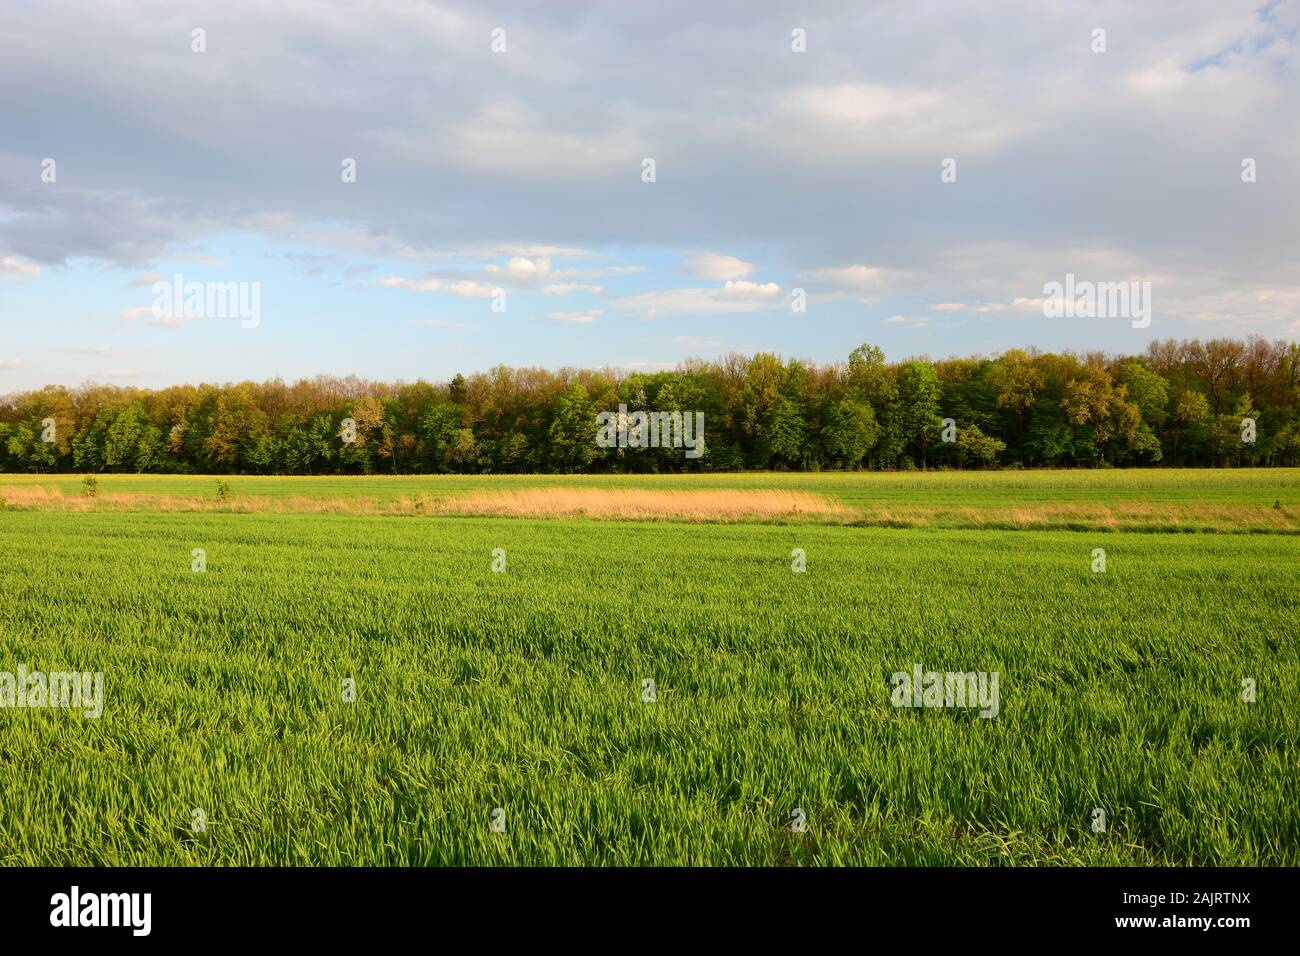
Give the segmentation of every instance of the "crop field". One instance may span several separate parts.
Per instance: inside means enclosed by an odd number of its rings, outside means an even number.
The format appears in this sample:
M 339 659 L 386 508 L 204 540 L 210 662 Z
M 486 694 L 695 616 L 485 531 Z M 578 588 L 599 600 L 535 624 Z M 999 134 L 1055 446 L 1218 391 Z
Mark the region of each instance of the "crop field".
M 558 477 L 257 478 L 100 476 L 92 498 L 78 476 L 0 475 L 0 672 L 103 672 L 102 711 L 37 705 L 0 707 L 0 863 L 8 865 L 997 865 L 1300 865 L 1300 471 L 1276 470 Z M 995 706 L 899 706 L 895 675 L 917 671 L 995 675 Z

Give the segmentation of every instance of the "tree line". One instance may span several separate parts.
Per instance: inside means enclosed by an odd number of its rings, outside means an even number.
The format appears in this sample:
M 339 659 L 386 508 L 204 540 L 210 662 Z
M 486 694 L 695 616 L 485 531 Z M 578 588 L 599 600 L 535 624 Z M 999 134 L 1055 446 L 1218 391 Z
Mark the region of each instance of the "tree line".
M 1275 466 L 1300 464 L 1300 344 L 1254 338 L 1153 342 L 1142 355 L 1052 353 L 1015 349 L 996 356 L 887 362 L 880 348 L 863 344 L 844 363 L 820 365 L 764 353 L 683 362 L 675 371 L 646 372 L 498 367 L 445 382 L 381 383 L 356 378 L 184 385 L 152 390 L 96 384 L 25 391 L 0 398 L 0 469 L 13 472 L 105 472 L 286 474 L 588 472 L 1151 466 Z M 704 453 L 689 459 L 680 448 L 600 448 L 596 441 L 596 413 L 624 406 L 633 411 L 704 412 Z

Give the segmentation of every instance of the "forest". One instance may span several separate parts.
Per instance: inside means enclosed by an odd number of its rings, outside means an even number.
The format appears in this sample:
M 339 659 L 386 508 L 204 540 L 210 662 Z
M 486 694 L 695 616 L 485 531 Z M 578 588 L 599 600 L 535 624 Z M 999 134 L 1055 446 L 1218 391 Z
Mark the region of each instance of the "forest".
M 322 474 L 665 472 L 673 471 L 1292 466 L 1300 463 L 1300 344 L 1254 338 L 1153 342 L 1141 355 L 1076 354 L 1014 349 L 995 356 L 888 362 L 878 346 L 860 345 L 843 363 L 818 364 L 765 353 L 687 360 L 670 372 L 499 367 L 441 382 L 381 383 L 355 377 L 188 385 L 151 389 L 88 383 L 76 388 L 53 386 L 0 397 L 0 469 L 8 472 Z M 598 412 L 628 410 L 704 413 L 704 452 L 694 459 L 673 448 L 601 448 L 596 441 Z

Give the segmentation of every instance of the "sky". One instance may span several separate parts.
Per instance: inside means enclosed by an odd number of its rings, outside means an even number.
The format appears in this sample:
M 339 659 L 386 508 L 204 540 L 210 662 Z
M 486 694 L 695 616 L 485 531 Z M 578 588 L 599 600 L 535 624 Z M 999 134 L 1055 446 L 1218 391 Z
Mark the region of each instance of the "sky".
M 429 2 L 7 0 L 0 27 L 0 392 L 94 381 L 143 386 L 355 374 L 373 380 L 437 381 L 498 365 L 656 370 L 736 351 L 840 363 L 860 343 L 879 344 L 890 359 L 997 353 L 1015 347 L 1141 353 L 1154 338 L 1300 337 L 1300 0 L 1092 2 L 909 0 L 898 2 L 433 3 Z M 1151 282 L 1151 321 L 1043 314 L 1044 286 L 1070 275 L 1092 282 Z M 154 301 L 178 283 L 241 284 L 258 315 L 165 313 Z

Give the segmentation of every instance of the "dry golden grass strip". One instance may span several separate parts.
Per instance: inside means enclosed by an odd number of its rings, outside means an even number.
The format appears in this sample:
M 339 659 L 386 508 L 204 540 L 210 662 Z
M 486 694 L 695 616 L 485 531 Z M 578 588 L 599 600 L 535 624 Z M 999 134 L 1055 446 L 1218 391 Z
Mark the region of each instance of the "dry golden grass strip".
M 794 518 L 852 518 L 856 511 L 830 498 L 811 493 L 774 489 L 665 490 L 588 488 L 537 488 L 472 493 L 439 500 L 433 507 L 438 513 L 512 517 L 582 517 L 629 520 L 674 520 L 720 522 L 750 519 Z

